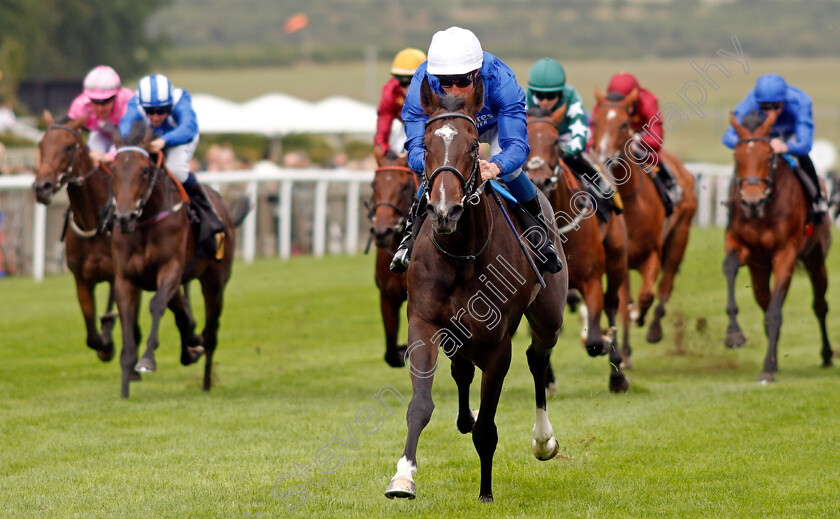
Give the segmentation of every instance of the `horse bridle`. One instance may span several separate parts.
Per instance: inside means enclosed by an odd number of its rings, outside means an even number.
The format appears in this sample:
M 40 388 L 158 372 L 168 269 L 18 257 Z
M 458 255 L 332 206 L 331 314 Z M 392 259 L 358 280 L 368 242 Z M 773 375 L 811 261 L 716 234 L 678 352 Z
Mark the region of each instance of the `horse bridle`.
M 758 186 L 762 181 L 765 185 L 763 194 L 759 201 L 763 201 L 771 195 L 778 163 L 779 154 L 772 153 L 768 159 L 769 167 L 769 173 L 767 177 L 762 177 L 750 176 L 736 179 L 740 197 L 743 197 L 742 190 L 745 184 L 748 186 Z M 769 136 L 765 137 L 739 139 L 737 144 L 753 142 L 770 142 L 771 138 Z
M 424 193 L 427 203 L 430 203 L 430 193 L 433 182 L 436 176 L 445 171 L 453 172 L 460 181 L 463 193 L 459 204 L 463 206 L 468 199 L 472 202 L 472 198 L 478 194 L 476 181 L 478 176 L 479 166 L 479 148 L 477 140 L 474 146 L 474 162 L 473 169 L 468 179 L 465 179 L 463 175 L 456 167 L 448 165 L 444 165 L 437 168 L 429 175 L 424 175 Z M 457 112 L 448 112 L 432 117 L 426 121 L 425 127 L 428 127 L 431 123 L 442 119 L 457 118 L 462 118 L 468 120 L 477 131 L 477 124 L 473 118 L 465 114 Z
M 148 151 L 141 147 L 137 146 L 124 146 L 117 149 L 116 155 L 126 152 L 137 152 L 149 159 L 150 166 L 153 172 L 152 177 L 142 197 L 136 201 L 134 210 L 131 214 L 139 221 L 140 216 L 149 200 L 156 184 L 159 173 L 162 169 L 159 163 L 162 159 L 162 153 L 159 153 L 158 159 L 158 163 L 153 162 Z M 116 200 L 113 200 L 113 204 L 116 205 Z
M 391 228 L 398 234 L 402 234 L 408 215 L 408 210 L 403 210 L 391 202 L 384 201 L 373 204 L 373 194 L 371 200 L 363 202 L 368 210 L 367 218 L 372 222 L 377 208 L 383 206 L 392 208 L 396 212 L 399 217 L 398 221 Z M 376 168 L 375 173 L 383 171 L 400 171 L 407 172 L 413 182 L 416 190 L 418 186 L 416 176 L 410 168 L 402 166 L 381 166 Z M 412 199 L 414 193 L 412 191 Z M 373 227 L 370 231 L 373 232 Z
M 549 180 L 551 188 L 552 189 L 556 186 L 563 171 L 561 166 L 559 135 L 555 145 L 558 150 L 558 159 L 552 170 L 551 166 L 541 157 L 535 157 L 527 162 L 522 166 L 522 171 L 526 173 L 530 171 L 542 168 L 546 168 L 552 171 Z M 528 121 L 528 124 L 537 123 L 546 123 L 551 125 L 556 128 L 556 124 L 552 120 L 545 118 L 536 118 Z
M 75 130 L 65 125 L 59 124 L 53 124 L 48 127 L 48 130 L 53 129 L 60 129 L 71 133 L 75 140 L 75 144 L 72 157 L 67 166 L 61 172 L 58 176 L 56 190 L 60 190 L 60 188 L 66 185 L 81 185 L 84 181 L 95 173 L 99 168 L 94 167 L 86 174 L 82 176 L 73 176 L 74 169 L 77 169 L 77 164 L 81 159 L 81 135 Z M 53 168 L 54 171 L 58 168 Z

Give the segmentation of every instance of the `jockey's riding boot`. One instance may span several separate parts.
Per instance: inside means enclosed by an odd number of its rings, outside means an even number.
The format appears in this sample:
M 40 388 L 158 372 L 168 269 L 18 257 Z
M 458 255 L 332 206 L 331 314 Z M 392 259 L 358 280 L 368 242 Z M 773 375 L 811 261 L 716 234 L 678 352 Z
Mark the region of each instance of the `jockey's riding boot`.
M 539 225 L 540 242 L 538 247 L 534 247 L 530 237 L 534 234 L 530 232 L 523 233 L 523 237 L 535 251 L 535 258 L 538 269 L 542 272 L 558 273 L 563 267 L 553 243 L 553 237 L 548 228 L 548 224 L 543 214 L 542 209 L 538 195 L 530 200 L 521 204 L 530 217 L 527 221 L 520 217 L 520 221 L 525 229 L 531 229 L 534 220 Z M 523 211 L 519 211 L 515 213 L 520 216 Z
M 409 212 L 405 227 L 405 232 L 396 252 L 389 267 L 392 272 L 399 274 L 406 272 L 409 265 L 411 252 L 417 235 L 427 215 L 426 204 L 422 204 L 415 199 Z
M 224 234 L 225 226 L 209 199 L 208 195 L 202 185 L 198 183 L 193 174 L 191 174 L 187 181 L 183 183 L 186 192 L 195 208 L 199 218 L 199 225 L 197 234 L 196 243 L 200 246 L 212 237 L 213 256 L 216 261 L 221 261 L 224 255 Z
M 823 195 L 818 177 L 814 165 L 808 155 L 797 157 L 800 168 L 807 176 L 813 186 L 813 190 L 809 189 L 808 186 L 803 186 L 806 194 L 810 199 L 814 223 L 818 224 L 822 221 L 828 210 L 828 205 Z

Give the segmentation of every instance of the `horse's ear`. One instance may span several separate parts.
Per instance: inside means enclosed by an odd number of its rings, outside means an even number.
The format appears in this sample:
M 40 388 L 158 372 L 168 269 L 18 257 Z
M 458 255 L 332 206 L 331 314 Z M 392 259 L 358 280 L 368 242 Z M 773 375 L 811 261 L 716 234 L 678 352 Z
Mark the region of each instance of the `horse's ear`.
M 154 132 L 151 126 L 147 126 L 144 137 L 140 145 L 140 147 L 148 150 L 149 144 L 153 141 L 155 137 Z
M 634 106 L 638 98 L 639 92 L 638 88 L 634 88 L 624 99 L 622 102 L 628 109 L 632 109 Z
M 563 105 L 558 108 L 551 114 L 550 119 L 555 125 L 560 124 L 565 117 L 568 106 L 568 103 L 564 103 Z
M 752 132 L 751 132 L 739 122 L 734 112 L 731 111 L 729 121 L 739 139 L 746 139 L 752 137 Z
M 467 97 L 467 101 L 465 107 L 468 113 L 473 117 L 480 111 L 484 103 L 484 93 L 485 91 L 483 81 L 480 75 L 476 74 L 474 81 L 474 87 Z
M 379 145 L 374 145 L 373 150 L 374 155 L 376 162 L 378 166 L 382 166 L 384 156 L 384 152 Z
M 606 99 L 598 87 L 596 86 L 594 90 L 594 94 L 596 101 L 596 105 L 606 104 Z
M 54 123 L 54 119 L 50 111 L 45 109 L 43 112 L 43 116 L 45 123 L 45 124 L 48 128 L 50 126 Z
M 90 114 L 86 114 L 81 117 L 73 120 L 68 123 L 68 126 L 75 130 L 79 130 L 84 124 L 88 118 Z
M 775 110 L 769 113 L 766 118 L 764 122 L 758 127 L 754 133 L 755 136 L 762 137 L 769 136 L 772 129 L 772 127 L 776 120 L 778 115 Z
M 421 105 L 428 116 L 440 107 L 440 102 L 438 96 L 432 92 L 427 76 L 425 76 L 421 85 L 420 96 Z

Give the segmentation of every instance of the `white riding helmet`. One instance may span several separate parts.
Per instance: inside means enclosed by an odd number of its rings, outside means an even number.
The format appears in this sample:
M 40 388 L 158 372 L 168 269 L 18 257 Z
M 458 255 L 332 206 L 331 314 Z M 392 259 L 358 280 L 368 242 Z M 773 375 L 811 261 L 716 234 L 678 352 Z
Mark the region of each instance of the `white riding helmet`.
M 458 27 L 451 27 L 444 31 L 438 31 L 433 37 L 429 49 L 427 70 L 430 75 L 456 75 L 465 74 L 480 68 L 483 63 L 483 53 L 480 42 L 471 31 Z

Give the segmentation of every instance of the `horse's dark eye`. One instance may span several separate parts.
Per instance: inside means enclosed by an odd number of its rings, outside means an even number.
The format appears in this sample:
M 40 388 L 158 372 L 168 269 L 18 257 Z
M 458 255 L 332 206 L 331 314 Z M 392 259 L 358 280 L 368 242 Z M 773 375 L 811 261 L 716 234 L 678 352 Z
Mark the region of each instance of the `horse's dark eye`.
M 72 152 L 75 147 L 75 143 L 66 146 L 66 151 L 70 152 L 71 150 Z

